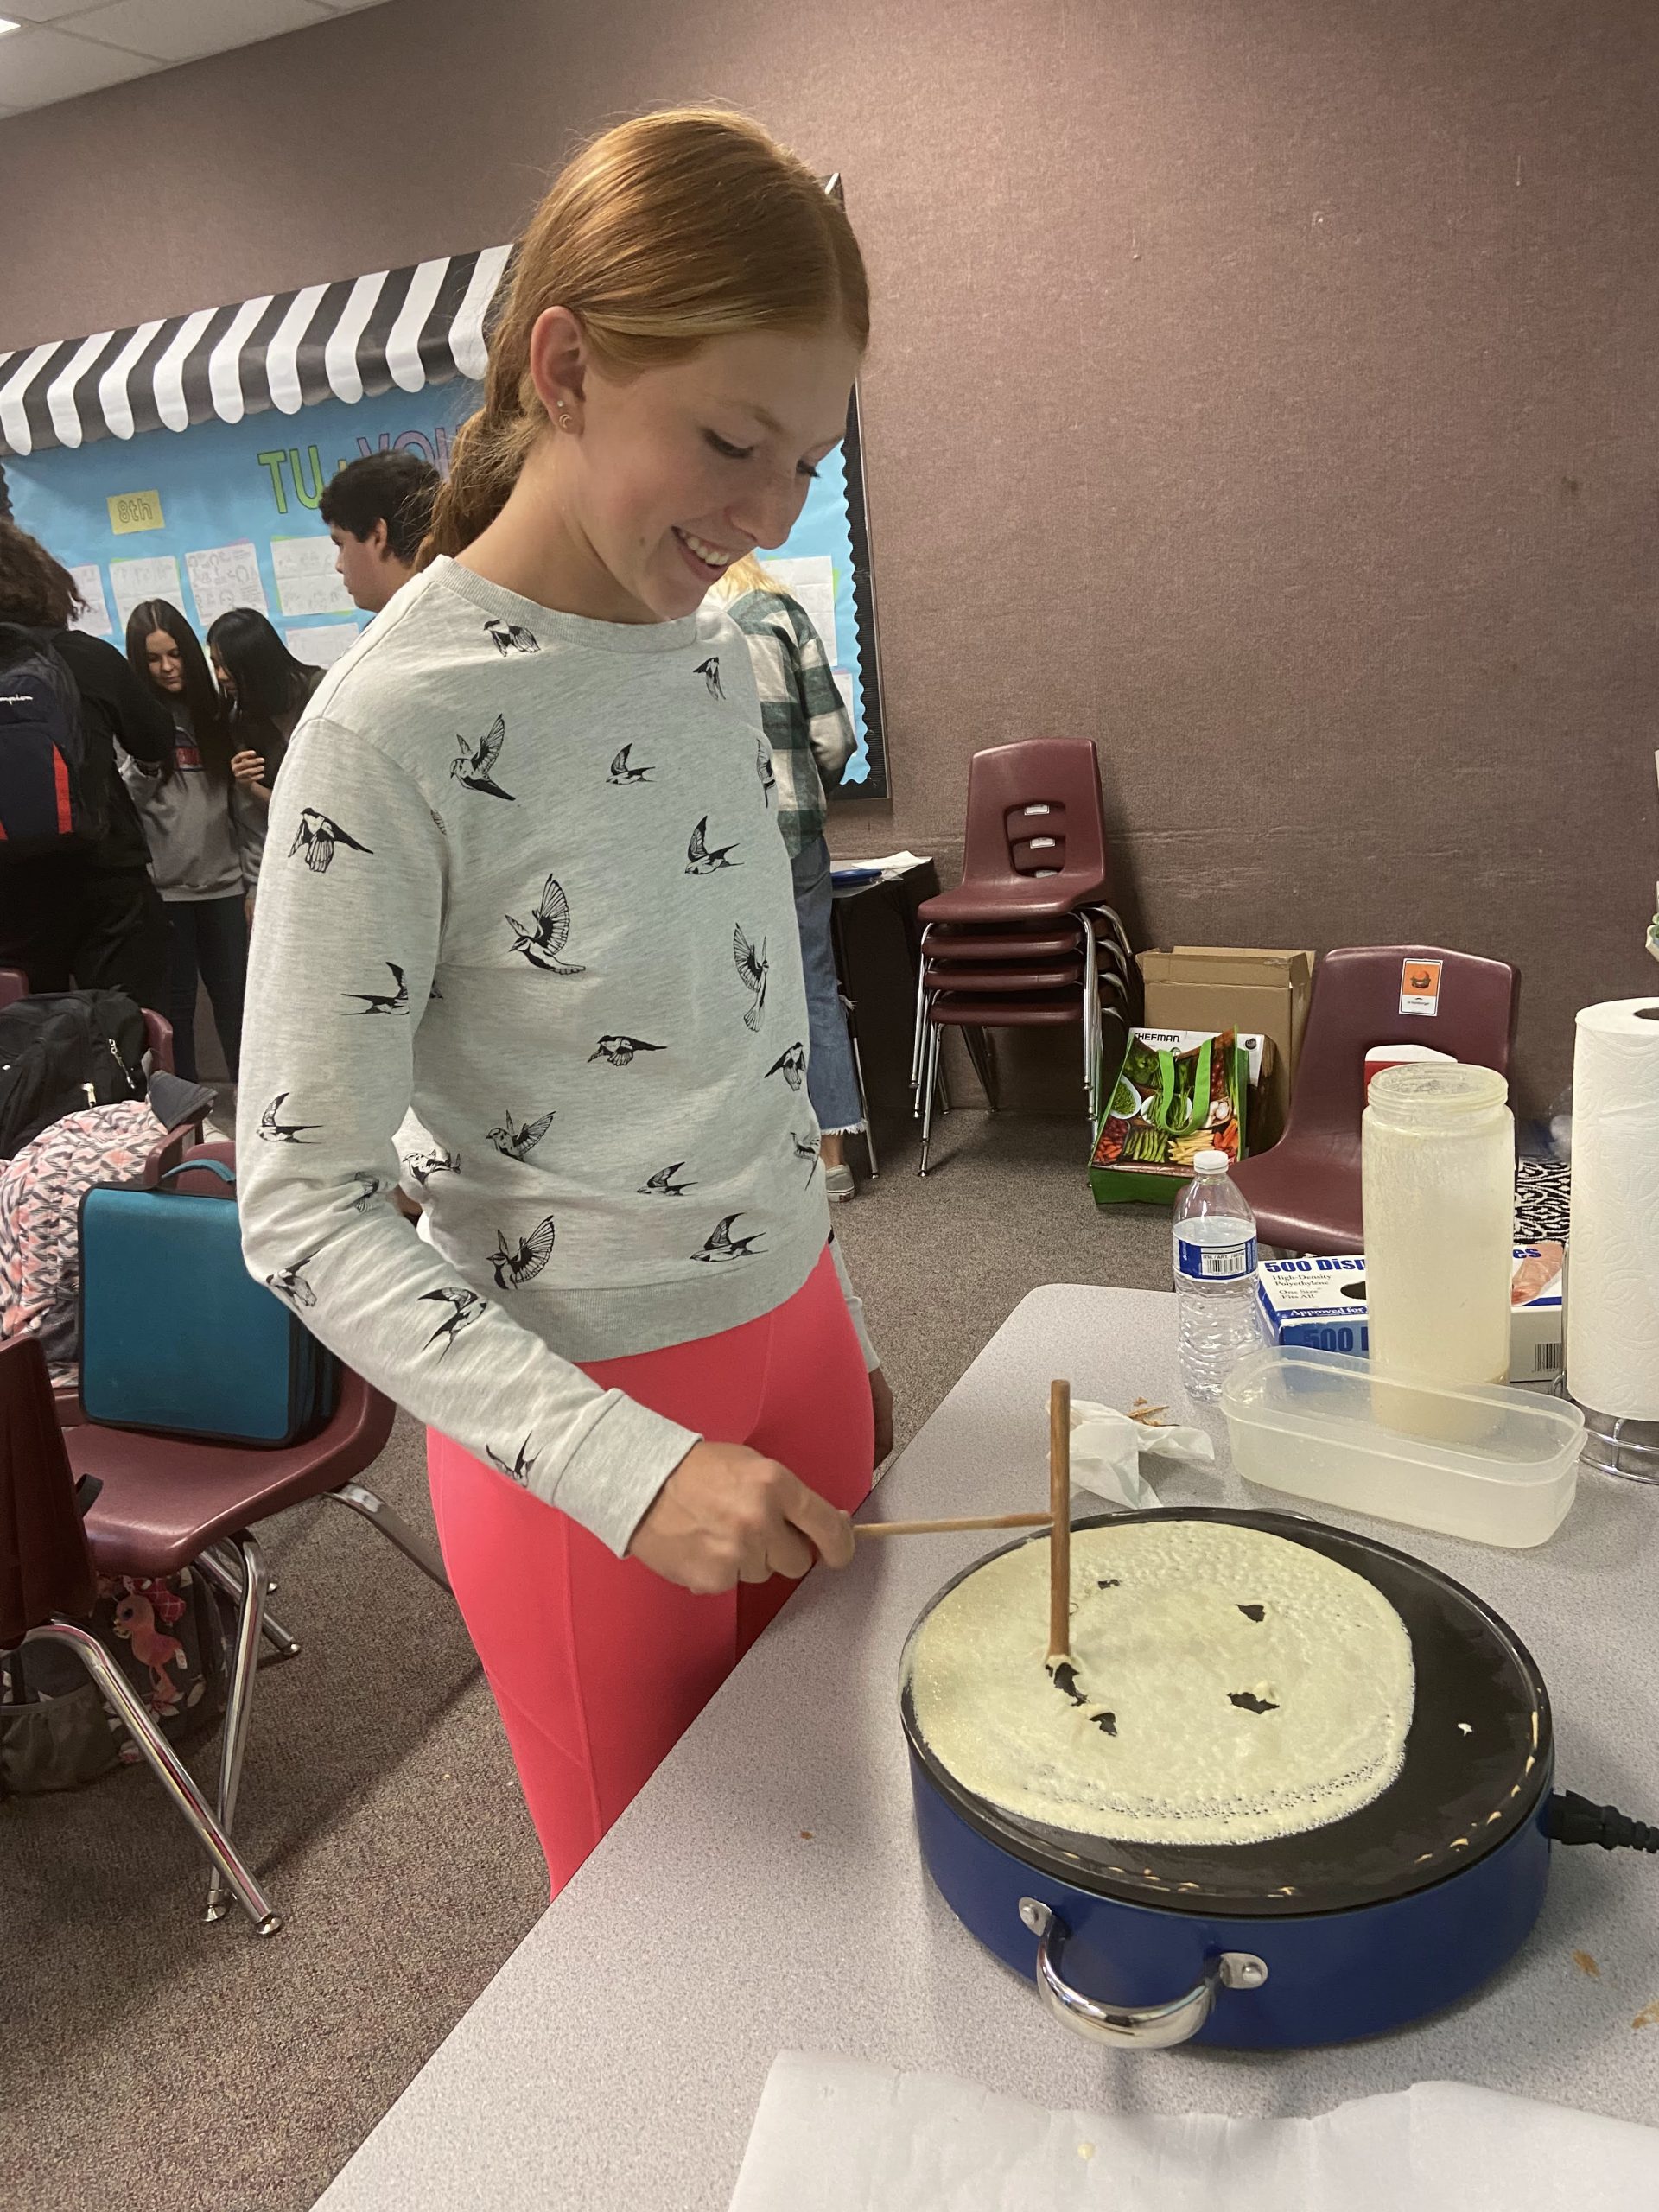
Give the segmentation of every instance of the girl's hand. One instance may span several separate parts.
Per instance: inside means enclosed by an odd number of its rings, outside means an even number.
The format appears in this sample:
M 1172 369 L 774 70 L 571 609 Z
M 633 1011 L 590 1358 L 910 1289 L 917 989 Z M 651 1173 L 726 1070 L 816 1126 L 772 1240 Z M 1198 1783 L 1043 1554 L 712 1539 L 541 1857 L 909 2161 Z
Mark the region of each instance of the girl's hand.
M 232 772 L 237 781 L 245 785 L 258 784 L 264 778 L 264 762 L 263 757 L 250 750 L 244 749 L 235 753 L 231 760 Z
M 828 1566 L 845 1567 L 855 1555 L 851 1522 L 780 1465 L 744 1446 L 703 1441 L 696 1446 L 671 1475 L 636 1530 L 628 1554 L 669 1581 L 700 1595 L 724 1592 L 741 1581 L 760 1584 L 777 1573 L 799 1580 L 820 1556 Z

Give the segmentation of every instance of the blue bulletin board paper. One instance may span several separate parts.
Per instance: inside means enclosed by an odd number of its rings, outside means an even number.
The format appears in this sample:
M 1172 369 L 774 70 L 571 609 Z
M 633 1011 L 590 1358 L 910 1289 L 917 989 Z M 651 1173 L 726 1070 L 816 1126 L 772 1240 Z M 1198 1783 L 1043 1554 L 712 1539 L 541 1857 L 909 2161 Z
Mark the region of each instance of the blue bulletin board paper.
M 334 571 L 334 551 L 317 510 L 322 487 L 345 462 L 389 448 L 413 450 L 445 472 L 454 429 L 481 398 L 478 385 L 459 380 L 345 403 L 330 397 L 286 414 L 268 410 L 232 423 L 209 418 L 178 433 L 165 428 L 5 459 L 4 477 L 17 521 L 73 572 L 91 609 L 82 625 L 121 645 L 129 608 L 151 596 L 174 601 L 202 632 L 230 605 L 252 606 L 268 613 L 301 660 L 325 664 L 339 658 L 369 620 L 353 607 Z M 869 627 L 855 600 L 855 560 L 845 460 L 840 449 L 823 465 L 779 562 L 810 563 L 802 578 L 823 585 L 835 634 L 824 639 L 853 717 L 857 747 L 842 779 L 842 796 L 861 798 L 886 793 L 885 758 L 864 712 Z

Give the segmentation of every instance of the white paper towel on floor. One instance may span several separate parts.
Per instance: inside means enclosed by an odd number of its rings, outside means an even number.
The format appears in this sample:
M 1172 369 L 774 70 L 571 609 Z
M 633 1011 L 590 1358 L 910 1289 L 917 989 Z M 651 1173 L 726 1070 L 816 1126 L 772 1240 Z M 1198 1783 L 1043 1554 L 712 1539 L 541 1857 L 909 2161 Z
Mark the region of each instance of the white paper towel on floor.
M 1567 1389 L 1582 1404 L 1604 1414 L 1659 1421 L 1659 998 L 1603 1002 L 1579 1013 L 1574 1065 L 1573 1181 L 1566 1305 Z
M 1435 2082 L 1345 2105 L 1315 2120 L 1054 2113 L 948 2076 L 909 2073 L 845 2059 L 783 2052 L 770 2070 L 730 2212 L 1653 2212 L 1659 2197 L 1659 2131 L 1457 2084 Z

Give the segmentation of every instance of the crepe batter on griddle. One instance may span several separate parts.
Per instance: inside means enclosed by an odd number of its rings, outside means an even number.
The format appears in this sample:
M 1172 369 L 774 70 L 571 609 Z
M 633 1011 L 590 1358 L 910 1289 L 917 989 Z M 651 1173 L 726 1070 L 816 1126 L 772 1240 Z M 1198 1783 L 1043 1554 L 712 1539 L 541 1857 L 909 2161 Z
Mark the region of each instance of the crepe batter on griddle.
M 923 1625 L 914 1646 L 912 1683 L 915 1719 L 931 1751 L 966 1789 L 1010 1813 L 1072 1832 L 1160 1844 L 1249 1844 L 1322 1827 L 1371 1803 L 1400 1772 L 1414 1702 L 1411 1641 L 1395 1608 L 1364 1579 L 1300 1544 L 1230 1523 L 1158 1520 L 1075 1530 L 1071 1535 L 1071 1664 L 1046 1667 L 1048 1543 L 1040 1538 L 991 1560 L 948 1592 Z

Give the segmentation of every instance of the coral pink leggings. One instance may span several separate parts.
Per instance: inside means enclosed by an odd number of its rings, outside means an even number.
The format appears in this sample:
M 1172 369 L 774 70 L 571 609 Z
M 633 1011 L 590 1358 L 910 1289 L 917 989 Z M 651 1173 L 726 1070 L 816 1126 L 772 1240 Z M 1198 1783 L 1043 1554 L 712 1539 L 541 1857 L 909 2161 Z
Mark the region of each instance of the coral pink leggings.
M 435 1431 L 429 1433 L 429 1471 L 437 1529 L 452 1585 L 500 1713 L 556 1895 L 795 1588 L 783 1577 L 715 1596 L 694 1596 L 613 1552 L 582 1527 Z M 713 1440 L 746 1445 L 785 1465 L 835 1505 L 851 1511 L 867 1497 L 872 1479 L 873 1428 L 868 1379 L 828 1251 L 801 1290 L 766 1317 L 712 1338 L 586 1367 L 589 1376 Z

